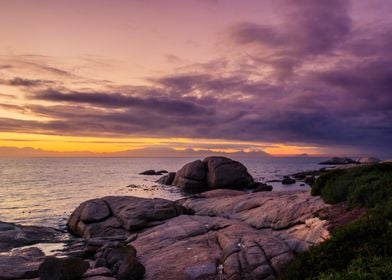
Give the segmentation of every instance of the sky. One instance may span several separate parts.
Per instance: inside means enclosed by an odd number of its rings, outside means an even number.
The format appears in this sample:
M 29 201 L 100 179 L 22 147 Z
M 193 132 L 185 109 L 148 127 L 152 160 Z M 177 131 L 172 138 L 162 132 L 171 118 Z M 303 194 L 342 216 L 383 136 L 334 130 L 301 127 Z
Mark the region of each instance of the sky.
M 2 152 L 19 153 L 18 148 L 34 149 L 39 152 L 67 152 L 115 153 L 132 150 L 143 150 L 151 156 L 158 150 L 229 152 L 246 152 L 280 156 L 304 154 L 311 155 L 361 155 L 385 157 L 392 156 L 392 8 L 390 0 L 268 0 L 117 0 L 58 0 L 1 0 L 0 5 L 0 146 Z

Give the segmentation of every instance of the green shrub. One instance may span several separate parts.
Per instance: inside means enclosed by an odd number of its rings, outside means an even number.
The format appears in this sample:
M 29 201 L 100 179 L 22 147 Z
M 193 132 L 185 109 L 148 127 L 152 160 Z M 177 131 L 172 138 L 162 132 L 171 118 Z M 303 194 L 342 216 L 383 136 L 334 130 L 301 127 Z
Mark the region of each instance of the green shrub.
M 368 208 L 367 214 L 359 219 L 338 229 L 331 239 L 296 257 L 288 266 L 284 278 L 291 279 L 392 279 L 392 164 L 377 164 L 366 166 L 361 166 L 347 169 L 335 170 L 324 174 L 319 177 L 312 188 L 312 195 L 320 195 L 327 203 L 335 203 L 345 201 L 353 207 L 358 206 L 364 206 Z

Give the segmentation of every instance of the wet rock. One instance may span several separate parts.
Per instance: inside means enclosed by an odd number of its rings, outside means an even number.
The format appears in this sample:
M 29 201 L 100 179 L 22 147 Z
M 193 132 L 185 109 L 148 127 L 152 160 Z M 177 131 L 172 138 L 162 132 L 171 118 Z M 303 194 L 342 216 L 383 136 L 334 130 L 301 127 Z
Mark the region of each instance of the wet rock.
M 151 175 L 149 176 L 153 175 L 157 175 L 155 170 L 146 170 L 138 174 L 141 175 Z
M 315 183 L 316 179 L 314 176 L 307 176 L 304 181 L 305 183 L 311 186 L 312 185 Z
M 224 188 L 228 188 L 239 189 L 247 187 L 253 180 L 253 179 L 248 172 L 246 167 L 241 163 L 230 159 L 225 157 L 209 157 L 203 160 L 203 162 L 206 166 L 207 172 L 207 184 L 210 189 Z
M 349 164 L 353 164 L 357 163 L 357 162 L 350 158 L 346 157 L 334 157 L 332 158 L 327 160 L 319 163 L 319 164 L 326 165 L 340 165 Z
M 79 280 L 89 267 L 89 263 L 83 259 L 71 257 L 63 258 L 50 257 L 45 257 L 45 259 L 39 267 L 39 274 L 40 280 Z
M 282 184 L 286 185 L 293 184 L 297 181 L 296 180 L 288 177 L 287 177 L 282 180 Z
M 161 175 L 169 173 L 167 170 L 160 170 L 156 172 L 156 175 Z
M 259 192 L 268 191 L 272 191 L 273 187 L 272 186 L 265 183 L 257 182 L 251 182 L 247 187 L 247 188 L 252 189 L 253 192 Z
M 156 181 L 157 183 L 165 185 L 172 185 L 173 182 L 176 175 L 176 172 L 172 172 L 168 173 L 169 174 L 163 176 Z
M 72 213 L 67 223 L 69 230 L 76 235 L 86 238 L 98 237 L 117 236 L 125 236 L 131 231 L 136 230 L 155 225 L 158 222 L 182 214 L 185 210 L 184 208 L 171 201 L 163 199 L 151 199 L 127 196 L 122 196 L 116 197 L 112 196 L 93 200 L 96 205 L 98 200 L 100 205 L 106 205 L 110 211 L 110 216 L 98 221 L 94 217 L 94 211 L 85 211 L 85 207 L 89 205 L 91 201 L 84 202 Z M 92 216 L 82 216 L 83 213 L 88 213 Z
M 304 171 L 295 173 L 290 175 L 290 177 L 295 178 L 293 179 L 303 180 L 308 177 L 320 176 L 319 175 L 321 174 L 322 170 L 310 170 L 308 171 Z
M 11 223 L 1 222 L 0 220 L 0 252 L 7 251 L 13 248 L 40 243 L 49 243 L 55 242 L 60 240 L 62 236 L 61 232 L 52 228 L 35 226 L 24 226 Z
M 201 190 L 206 189 L 206 172 L 205 167 L 202 161 L 196 160 L 185 165 L 177 172 L 174 179 L 172 184 L 176 186 L 180 187 L 186 190 Z
M 32 247 L 34 248 L 21 249 L 10 252 L 12 253 L 4 254 L 0 255 L 0 279 L 4 280 L 13 279 L 28 279 L 38 277 L 38 269 L 45 257 L 44 253 L 40 249 Z

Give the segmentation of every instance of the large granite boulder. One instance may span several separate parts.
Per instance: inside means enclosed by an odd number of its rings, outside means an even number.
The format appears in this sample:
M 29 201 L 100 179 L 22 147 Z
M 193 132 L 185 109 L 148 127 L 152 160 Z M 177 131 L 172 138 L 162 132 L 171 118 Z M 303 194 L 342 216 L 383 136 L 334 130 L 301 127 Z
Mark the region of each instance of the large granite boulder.
M 0 252 L 8 251 L 13 248 L 40 243 L 50 243 L 58 241 L 62 238 L 62 233 L 56 229 L 44 227 L 34 226 L 24 226 L 0 221 Z
M 83 203 L 73 212 L 68 220 L 67 225 L 70 231 L 75 234 L 87 238 L 102 236 L 108 236 L 125 235 L 129 232 L 148 227 L 161 223 L 163 220 L 174 217 L 185 212 L 184 208 L 171 201 L 157 198 L 151 199 L 127 196 L 110 196 L 99 199 L 90 200 Z
M 179 170 L 178 170 L 172 183 L 174 185 L 182 188 L 185 190 L 200 190 L 202 191 L 206 189 L 206 172 L 205 167 L 202 161 L 196 160 L 185 165 Z
M 203 160 L 207 170 L 207 184 L 210 189 L 227 188 L 233 188 L 238 189 L 247 187 L 254 180 L 248 172 L 246 167 L 241 163 L 230 159 L 225 157 L 209 157 Z
M 40 249 L 32 247 L 33 248 L 21 249 L 15 250 L 7 254 L 0 254 L 0 280 L 29 279 L 33 278 L 38 277 L 38 272 L 39 266 L 43 261 L 45 257 L 44 253 Z
M 202 160 L 204 161 L 198 160 L 185 164 L 177 173 L 170 173 L 164 176 L 157 181 L 159 183 L 168 185 L 172 185 L 180 187 L 185 191 L 192 192 L 202 192 L 211 189 L 225 188 L 240 189 L 247 188 L 253 182 L 254 182 L 252 177 L 248 172 L 246 167 L 241 163 L 225 157 L 209 157 Z

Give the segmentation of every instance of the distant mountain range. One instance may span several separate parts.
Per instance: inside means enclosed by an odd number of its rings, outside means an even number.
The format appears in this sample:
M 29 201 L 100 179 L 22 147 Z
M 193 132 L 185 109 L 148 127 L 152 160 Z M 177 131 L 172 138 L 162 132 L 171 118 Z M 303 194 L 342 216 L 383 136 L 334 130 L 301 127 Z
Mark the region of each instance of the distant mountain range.
M 228 153 L 226 152 L 217 152 L 210 150 L 195 150 L 191 149 L 181 150 L 177 150 L 170 148 L 152 148 L 154 147 L 132 150 L 128 150 L 116 152 L 110 152 L 100 153 L 84 151 L 80 152 L 68 152 L 46 151 L 41 149 L 8 147 L 0 147 L 0 157 L 200 157 L 200 158 L 213 155 L 217 155 L 241 158 L 242 157 L 252 158 L 265 157 L 270 157 L 271 155 L 265 152 L 261 151 L 246 152 L 244 151 Z

